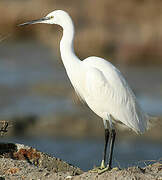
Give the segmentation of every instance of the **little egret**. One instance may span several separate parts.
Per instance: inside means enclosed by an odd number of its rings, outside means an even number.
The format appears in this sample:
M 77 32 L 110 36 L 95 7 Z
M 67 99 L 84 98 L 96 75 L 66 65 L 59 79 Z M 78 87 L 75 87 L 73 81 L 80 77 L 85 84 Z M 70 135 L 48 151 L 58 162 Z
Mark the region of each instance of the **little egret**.
M 71 18 L 67 12 L 60 10 L 55 10 L 39 20 L 35 20 L 18 25 L 20 26 L 39 23 L 55 24 L 60 25 L 63 29 L 63 36 L 60 43 L 60 51 L 62 60 L 66 70 L 68 76 L 76 92 L 81 98 L 89 107 L 93 111 L 100 117 L 103 119 L 104 126 L 105 130 L 105 139 L 103 157 L 101 164 L 97 172 L 103 172 L 112 168 L 112 158 L 115 138 L 116 134 L 114 126 L 115 123 L 123 124 L 137 133 L 144 133 L 148 128 L 148 124 L 149 116 L 143 112 L 138 103 L 134 94 L 128 85 L 126 81 L 118 69 L 109 62 L 101 58 L 97 57 L 89 57 L 82 61 L 76 56 L 74 50 L 73 46 L 74 34 L 75 32 L 73 22 Z M 109 137 L 110 137 L 110 147 L 108 164 L 109 165 L 105 166 L 106 158 L 106 154 Z

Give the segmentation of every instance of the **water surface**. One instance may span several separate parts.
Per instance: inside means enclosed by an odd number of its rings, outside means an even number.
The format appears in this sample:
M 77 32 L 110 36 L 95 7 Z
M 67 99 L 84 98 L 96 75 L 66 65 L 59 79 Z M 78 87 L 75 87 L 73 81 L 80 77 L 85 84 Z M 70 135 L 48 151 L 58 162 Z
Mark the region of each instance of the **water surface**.
M 33 139 L 25 138 L 16 138 L 8 139 L 0 139 L 0 142 L 13 142 L 23 144 L 34 147 L 43 152 L 45 152 L 55 157 L 62 159 L 71 164 L 81 168 L 83 170 L 88 170 L 95 166 L 99 166 L 101 162 L 103 146 L 103 140 L 89 139 L 76 140 L 72 139 L 63 139 L 41 138 L 37 138 Z M 162 143 L 153 142 L 149 141 L 124 141 L 124 140 L 120 142 L 117 141 L 115 145 L 114 154 L 113 166 L 116 166 L 121 168 L 125 168 L 131 166 L 138 166 L 142 167 L 154 161 L 149 160 L 159 160 L 162 156 Z
M 0 115 L 2 119 L 9 118 L 19 115 L 25 115 L 34 114 L 39 116 L 46 115 L 50 113 L 70 113 L 73 111 L 77 111 L 77 106 L 73 104 L 73 100 L 68 96 L 71 91 L 70 84 L 60 59 L 55 56 L 53 50 L 34 42 L 20 42 L 11 44 L 3 43 L 0 44 L 0 86 L 1 90 L 0 97 L 1 100 L 0 105 Z M 151 67 L 147 68 L 135 67 L 128 68 L 117 66 L 125 76 L 128 81 L 130 85 L 133 89 L 143 109 L 150 114 L 155 115 L 162 115 L 162 67 Z M 64 95 L 62 98 L 48 94 L 42 94 L 38 92 L 32 90 L 36 87 L 41 84 L 43 86 L 52 85 L 57 87 L 59 83 L 64 89 Z

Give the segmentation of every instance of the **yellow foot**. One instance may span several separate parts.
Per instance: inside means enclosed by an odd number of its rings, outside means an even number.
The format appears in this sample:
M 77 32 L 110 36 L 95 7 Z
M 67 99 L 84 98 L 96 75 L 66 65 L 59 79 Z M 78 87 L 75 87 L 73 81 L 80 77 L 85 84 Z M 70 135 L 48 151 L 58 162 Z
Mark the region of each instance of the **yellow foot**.
M 99 175 L 107 171 L 116 171 L 120 169 L 118 167 L 112 168 L 111 169 L 108 165 L 107 167 L 100 170 L 98 172 Z
M 96 167 L 88 172 L 94 173 L 98 173 L 99 175 L 107 171 L 114 170 L 112 171 L 116 171 L 120 169 L 117 167 L 113 168 L 109 167 L 110 166 L 105 167 L 104 162 L 103 160 L 101 163 L 101 166 L 100 167 Z
M 111 168 L 107 167 L 109 166 L 105 167 L 104 162 L 102 159 L 101 166 L 100 167 L 96 167 L 93 169 L 89 171 L 89 172 L 101 174 L 105 172 L 106 171 L 111 170 Z
M 117 167 L 115 167 L 111 169 L 114 171 L 117 171 L 121 169 Z
M 111 168 L 107 167 L 101 169 L 101 167 L 97 167 L 93 169 L 88 172 L 101 174 L 107 171 L 111 170 Z
M 118 167 L 112 168 L 111 169 L 108 165 L 107 167 L 98 171 L 98 173 L 99 175 L 107 171 L 118 171 L 120 169 Z
M 105 168 L 100 170 L 98 173 L 99 175 L 107 171 L 110 171 L 112 169 L 108 167 L 110 166 L 105 167 Z

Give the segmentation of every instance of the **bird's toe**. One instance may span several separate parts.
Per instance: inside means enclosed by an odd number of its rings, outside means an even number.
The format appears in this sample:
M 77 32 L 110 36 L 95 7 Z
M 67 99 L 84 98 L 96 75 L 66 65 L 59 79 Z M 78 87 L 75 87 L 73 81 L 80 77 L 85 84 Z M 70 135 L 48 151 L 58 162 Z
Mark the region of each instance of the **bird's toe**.
M 106 171 L 112 170 L 111 169 L 108 165 L 106 168 L 103 160 L 101 163 L 101 166 L 100 167 L 96 167 L 89 171 L 89 172 L 94 173 L 102 174 L 103 173 Z

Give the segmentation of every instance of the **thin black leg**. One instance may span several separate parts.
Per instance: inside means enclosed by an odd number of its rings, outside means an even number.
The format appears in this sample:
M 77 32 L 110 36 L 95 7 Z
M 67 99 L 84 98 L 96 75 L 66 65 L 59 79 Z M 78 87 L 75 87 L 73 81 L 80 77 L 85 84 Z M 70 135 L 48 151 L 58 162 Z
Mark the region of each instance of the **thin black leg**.
M 110 146 L 109 159 L 108 166 L 111 170 L 112 166 L 112 159 L 113 153 L 114 145 L 116 134 L 115 129 L 112 129 L 110 139 Z
M 109 129 L 105 129 L 105 138 L 104 149 L 103 156 L 104 164 L 106 162 L 106 158 L 107 146 L 109 138 Z

